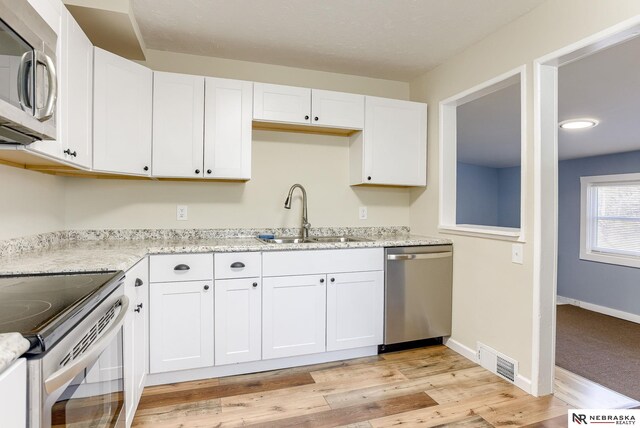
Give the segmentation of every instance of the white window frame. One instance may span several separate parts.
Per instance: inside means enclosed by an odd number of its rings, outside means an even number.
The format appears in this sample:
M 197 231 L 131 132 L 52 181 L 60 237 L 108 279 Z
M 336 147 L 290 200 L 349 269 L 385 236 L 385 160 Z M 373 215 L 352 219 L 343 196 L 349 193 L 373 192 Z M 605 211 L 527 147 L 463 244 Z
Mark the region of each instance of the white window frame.
M 439 146 L 440 158 L 439 171 L 440 185 L 439 200 L 439 223 L 438 230 L 443 233 L 472 236 L 511 241 L 525 242 L 525 196 L 527 180 L 526 143 L 527 130 L 526 65 L 523 65 L 442 101 L 439 104 Z M 518 77 L 520 81 L 521 135 L 521 151 L 520 228 L 513 228 L 456 223 L 457 193 L 457 113 L 456 108 L 461 105 L 477 99 L 517 82 Z
M 598 185 L 607 184 L 627 184 L 636 183 L 640 184 L 640 173 L 634 173 L 632 174 L 624 174 L 593 176 L 589 176 L 581 177 L 581 195 L 580 202 L 581 206 L 580 225 L 580 259 L 585 260 L 618 265 L 640 268 L 640 256 L 615 252 L 599 251 L 593 248 L 593 244 L 595 224 L 594 219 L 597 208 L 593 202 L 594 192 Z

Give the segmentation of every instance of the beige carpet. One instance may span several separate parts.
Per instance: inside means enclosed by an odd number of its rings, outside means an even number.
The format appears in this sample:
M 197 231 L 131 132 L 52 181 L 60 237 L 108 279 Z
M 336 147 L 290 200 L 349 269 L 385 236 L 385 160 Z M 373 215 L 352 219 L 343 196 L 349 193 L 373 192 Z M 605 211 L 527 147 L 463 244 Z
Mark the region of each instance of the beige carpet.
M 640 324 L 627 321 L 590 311 L 570 305 L 559 305 L 557 311 L 556 365 L 636 400 L 640 401 Z

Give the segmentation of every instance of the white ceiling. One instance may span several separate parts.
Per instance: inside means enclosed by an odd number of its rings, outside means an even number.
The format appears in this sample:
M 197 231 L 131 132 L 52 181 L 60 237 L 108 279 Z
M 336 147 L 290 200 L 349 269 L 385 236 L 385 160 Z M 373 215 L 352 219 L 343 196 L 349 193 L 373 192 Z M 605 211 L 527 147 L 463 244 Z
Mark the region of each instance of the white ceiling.
M 460 106 L 456 109 L 457 117 L 457 161 L 496 168 L 516 166 L 520 163 L 520 125 L 521 121 L 520 112 L 520 81 Z
M 600 124 L 594 128 L 579 130 L 559 130 L 558 152 L 560 160 L 640 150 L 640 38 L 635 38 L 559 68 L 559 121 L 572 118 L 591 117 L 600 120 Z
M 543 0 L 281 0 L 132 0 L 134 14 L 147 48 L 161 50 L 274 64 L 405 81 L 417 77 L 539 5 Z
M 640 37 L 601 51 L 559 68 L 559 121 L 574 118 L 588 117 L 597 119 L 601 122 L 595 128 L 579 130 L 558 130 L 559 159 L 563 160 L 640 150 Z M 463 162 L 492 167 L 512 166 L 519 163 L 520 113 L 517 87 L 510 87 L 510 90 L 502 90 L 458 107 L 458 159 Z

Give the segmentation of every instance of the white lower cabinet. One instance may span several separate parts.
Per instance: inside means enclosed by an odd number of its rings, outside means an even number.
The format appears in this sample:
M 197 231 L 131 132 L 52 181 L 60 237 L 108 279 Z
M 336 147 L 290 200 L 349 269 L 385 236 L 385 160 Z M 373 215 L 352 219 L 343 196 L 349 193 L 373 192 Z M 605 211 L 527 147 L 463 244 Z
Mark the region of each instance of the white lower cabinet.
M 126 273 L 125 284 L 125 295 L 130 299 L 129 314 L 125 320 L 124 333 L 124 363 L 125 397 L 127 412 L 126 416 L 127 426 L 130 426 L 143 391 L 148 370 L 148 335 L 149 285 L 148 279 L 149 271 L 148 259 L 146 257 Z
M 263 279 L 263 359 L 286 357 L 325 352 L 326 275 L 300 275 L 296 276 L 270 277 Z
M 15 361 L 0 374 L 0 404 L 1 426 L 6 427 L 26 427 L 27 423 L 27 372 L 26 361 L 23 357 Z
M 216 365 L 230 364 L 261 360 L 261 318 L 262 290 L 260 278 L 244 278 L 240 279 L 233 279 L 215 280 L 215 359 Z
M 150 289 L 150 373 L 158 373 L 213 366 L 214 362 L 214 337 L 213 333 L 214 317 L 214 299 L 213 280 L 195 281 L 152 283 Z
M 382 343 L 383 337 L 384 302 L 384 271 L 370 272 L 327 274 L 327 351 L 334 351 L 369 346 L 374 346 Z

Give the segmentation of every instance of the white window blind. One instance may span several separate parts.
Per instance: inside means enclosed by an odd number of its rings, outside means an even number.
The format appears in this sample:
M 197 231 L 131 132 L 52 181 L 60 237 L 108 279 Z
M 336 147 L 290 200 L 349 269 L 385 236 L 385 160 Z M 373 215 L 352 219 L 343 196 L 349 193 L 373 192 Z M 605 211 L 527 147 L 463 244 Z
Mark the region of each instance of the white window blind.
M 617 175 L 586 177 L 582 177 L 581 243 L 580 254 L 581 259 L 636 267 L 640 267 L 640 174 L 621 174 Z

